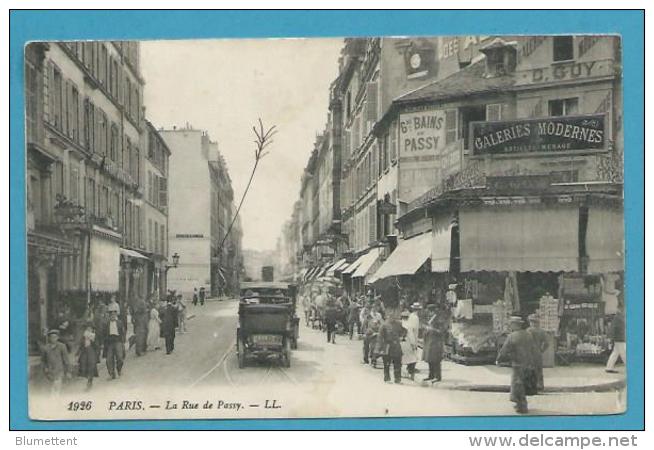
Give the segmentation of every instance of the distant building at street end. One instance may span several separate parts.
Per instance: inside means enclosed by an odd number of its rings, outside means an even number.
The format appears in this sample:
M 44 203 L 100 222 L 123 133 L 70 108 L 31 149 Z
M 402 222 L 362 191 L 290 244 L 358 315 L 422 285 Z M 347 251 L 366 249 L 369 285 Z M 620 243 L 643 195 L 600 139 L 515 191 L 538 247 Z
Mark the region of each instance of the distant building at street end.
M 177 253 L 180 257 L 178 267 L 168 272 L 168 288 L 185 294 L 203 286 L 214 296 L 232 293 L 237 285 L 240 274 L 241 235 L 240 221 L 235 221 L 226 238 L 234 213 L 233 190 L 225 162 L 218 149 L 218 143 L 211 140 L 207 132 L 187 127 L 161 130 L 160 133 L 171 152 L 169 171 L 169 223 L 168 236 L 169 254 Z

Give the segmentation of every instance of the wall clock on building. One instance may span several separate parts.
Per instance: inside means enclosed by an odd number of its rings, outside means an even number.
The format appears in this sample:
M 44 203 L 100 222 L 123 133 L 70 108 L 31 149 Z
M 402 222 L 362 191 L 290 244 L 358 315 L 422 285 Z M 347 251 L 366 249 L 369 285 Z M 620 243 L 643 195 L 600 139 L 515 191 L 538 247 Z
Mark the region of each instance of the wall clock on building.
M 406 47 L 404 51 L 405 66 L 408 79 L 420 78 L 436 72 L 435 47 L 428 41 L 424 40 L 419 42 L 413 42 Z
M 411 55 L 409 60 L 410 64 L 410 67 L 415 70 L 419 69 L 422 63 L 422 59 L 420 55 L 420 53 L 416 52 Z

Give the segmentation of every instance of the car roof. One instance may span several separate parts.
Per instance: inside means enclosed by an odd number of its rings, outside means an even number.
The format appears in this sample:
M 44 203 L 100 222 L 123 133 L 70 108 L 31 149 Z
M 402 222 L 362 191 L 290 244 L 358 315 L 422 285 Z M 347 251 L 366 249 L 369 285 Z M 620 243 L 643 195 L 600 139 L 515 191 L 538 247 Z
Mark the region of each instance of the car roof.
M 293 284 L 282 282 L 265 282 L 262 281 L 258 282 L 240 282 L 240 290 L 247 289 L 278 289 L 285 290 L 290 288 L 294 286 Z

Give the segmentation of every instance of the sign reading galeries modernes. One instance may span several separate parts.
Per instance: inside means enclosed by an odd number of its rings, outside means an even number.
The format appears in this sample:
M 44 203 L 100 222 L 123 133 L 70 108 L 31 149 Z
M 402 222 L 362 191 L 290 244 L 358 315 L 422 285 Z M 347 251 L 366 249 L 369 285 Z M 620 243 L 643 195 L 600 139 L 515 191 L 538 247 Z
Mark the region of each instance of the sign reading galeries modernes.
M 470 134 L 471 146 L 474 155 L 487 155 L 544 152 L 549 153 L 594 149 L 601 150 L 606 148 L 605 121 L 605 114 L 577 116 L 562 116 L 491 122 L 472 122 Z

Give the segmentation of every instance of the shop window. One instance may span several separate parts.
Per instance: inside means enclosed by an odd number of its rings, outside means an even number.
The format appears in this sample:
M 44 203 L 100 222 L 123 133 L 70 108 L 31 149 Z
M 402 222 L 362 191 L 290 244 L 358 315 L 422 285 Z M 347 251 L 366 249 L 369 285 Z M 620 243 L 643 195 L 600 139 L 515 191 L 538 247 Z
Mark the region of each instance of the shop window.
M 571 36 L 554 36 L 553 39 L 553 62 L 574 60 L 574 56 L 573 37 Z
M 459 108 L 460 127 L 459 128 L 459 138 L 464 140 L 464 149 L 468 148 L 467 138 L 469 133 L 469 128 L 470 122 L 477 121 L 486 121 L 486 105 L 478 105 L 474 106 L 464 107 Z M 447 128 L 447 114 L 446 116 L 446 130 Z
M 549 116 L 562 116 L 573 115 L 578 113 L 578 98 L 568 98 L 564 99 L 550 100 L 548 106 L 549 104 Z

